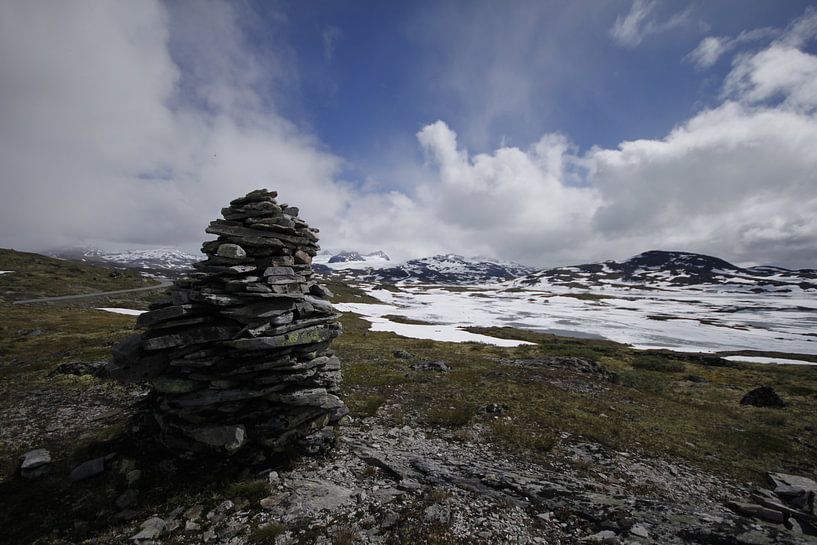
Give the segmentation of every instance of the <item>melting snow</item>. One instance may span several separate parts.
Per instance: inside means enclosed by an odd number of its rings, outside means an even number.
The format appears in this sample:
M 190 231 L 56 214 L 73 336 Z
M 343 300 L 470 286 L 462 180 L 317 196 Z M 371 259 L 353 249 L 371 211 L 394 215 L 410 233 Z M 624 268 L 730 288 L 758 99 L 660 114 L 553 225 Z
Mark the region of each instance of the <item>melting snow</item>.
M 329 263 L 330 255 L 318 255 L 313 258 L 313 263 L 326 266 L 334 270 L 357 269 L 378 268 L 384 268 L 393 266 L 393 262 L 379 255 L 369 255 L 361 256 L 364 260 L 356 261 L 346 261 Z
M 786 364 L 809 365 L 817 365 L 817 362 L 782 358 L 751 356 L 742 356 L 738 355 L 736 356 L 728 356 L 723 358 L 732 361 L 738 361 L 754 363 Z
M 497 338 L 465 331 L 456 325 L 444 324 L 407 324 L 394 322 L 382 316 L 394 313 L 396 307 L 389 305 L 368 304 L 360 303 L 342 303 L 334 305 L 338 310 L 360 314 L 372 324 L 371 331 L 392 332 L 404 337 L 419 339 L 428 339 L 438 341 L 462 343 L 463 342 L 475 342 L 489 344 L 502 347 L 513 347 L 532 343 L 524 341 Z
M 552 286 L 551 291 L 529 290 L 512 292 L 485 286 L 466 291 L 455 291 L 411 285 L 401 285 L 402 291 L 394 293 L 371 289 L 366 292 L 388 304 L 355 304 L 337 305 L 339 309 L 360 313 L 371 322 L 374 331 L 392 331 L 401 335 L 431 339 L 443 334 L 444 326 L 450 326 L 449 334 L 453 337 L 468 326 L 509 326 L 568 336 L 609 339 L 643 349 L 665 348 L 678 351 L 707 352 L 755 350 L 810 354 L 817 354 L 817 298 L 808 293 L 772 294 L 694 292 L 661 292 L 631 289 L 614 294 L 607 290 L 603 292 L 608 298 L 579 298 L 593 293 Z M 392 322 L 382 316 L 389 314 L 436 324 L 432 326 L 409 326 Z
M 123 308 L 107 307 L 97 308 L 95 310 L 99 310 L 113 313 L 137 316 L 147 311 Z

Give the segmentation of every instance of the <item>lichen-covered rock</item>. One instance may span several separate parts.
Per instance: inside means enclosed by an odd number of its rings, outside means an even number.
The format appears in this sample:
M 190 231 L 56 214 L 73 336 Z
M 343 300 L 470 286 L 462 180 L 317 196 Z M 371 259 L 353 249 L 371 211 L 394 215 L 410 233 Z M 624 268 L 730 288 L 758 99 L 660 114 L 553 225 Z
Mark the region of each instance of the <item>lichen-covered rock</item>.
M 206 231 L 219 237 L 202 245 L 207 259 L 193 265 L 196 271 L 176 281 L 168 300 L 157 303 L 136 322 L 145 332 L 127 339 L 114 348 L 110 374 L 126 382 L 148 380 L 154 386 L 149 406 L 160 430 L 160 441 L 180 454 L 215 453 L 231 455 L 250 446 L 269 451 L 296 449 L 306 453 L 322 452 L 334 442 L 333 427 L 349 412 L 339 397 L 340 363 L 330 348 L 330 342 L 342 332 L 337 313 L 327 299 L 332 293 L 312 281 L 311 259 L 318 251 L 316 232 L 297 216 L 298 208 L 275 202 L 276 192 L 257 190 L 232 201 Z

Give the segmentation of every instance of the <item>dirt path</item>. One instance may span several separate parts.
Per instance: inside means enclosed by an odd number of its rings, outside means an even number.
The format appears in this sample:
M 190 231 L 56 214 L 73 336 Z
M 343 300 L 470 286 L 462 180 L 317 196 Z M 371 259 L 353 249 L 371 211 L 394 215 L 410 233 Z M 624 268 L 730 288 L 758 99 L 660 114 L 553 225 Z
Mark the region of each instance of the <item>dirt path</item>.
M 172 285 L 172 280 L 166 279 L 161 279 L 159 284 L 152 286 L 102 292 L 98 292 L 86 294 L 70 295 L 49 297 L 23 300 L 14 301 L 13 305 L 46 302 L 52 302 L 88 298 L 137 292 L 153 290 L 166 288 Z

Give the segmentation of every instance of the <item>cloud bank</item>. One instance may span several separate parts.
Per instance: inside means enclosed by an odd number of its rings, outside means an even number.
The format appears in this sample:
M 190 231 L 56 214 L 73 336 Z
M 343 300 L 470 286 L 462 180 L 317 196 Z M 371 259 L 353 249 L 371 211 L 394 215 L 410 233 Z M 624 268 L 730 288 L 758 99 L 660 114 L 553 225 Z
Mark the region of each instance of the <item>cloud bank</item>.
M 504 258 L 541 266 L 629 256 L 652 247 L 707 252 L 737 261 L 817 267 L 817 112 L 817 57 L 804 48 L 814 37 L 814 10 L 774 34 L 776 39 L 753 51 L 730 46 L 696 63 L 705 69 L 721 56 L 736 52 L 716 106 L 694 113 L 662 138 L 626 141 L 613 148 L 578 149 L 566 134 L 546 133 L 527 146 L 500 146 L 487 153 L 472 153 L 443 119 L 420 127 L 415 137 L 426 162 L 411 165 L 412 183 L 392 192 L 341 178 L 344 161 L 286 115 L 284 104 L 298 89 L 297 67 L 283 42 L 261 56 L 248 42 L 247 13 L 227 3 L 175 3 L 170 7 L 153 2 L 99 4 L 81 11 L 60 2 L 1 4 L 0 10 L 0 245 L 36 249 L 80 243 L 120 247 L 170 245 L 192 248 L 202 240 L 204 227 L 232 197 L 263 185 L 279 191 L 282 199 L 299 205 L 309 223 L 321 228 L 324 247 L 369 250 L 383 249 L 401 259 L 444 252 Z M 635 2 L 648 12 L 632 25 L 643 30 L 651 5 Z
M 150 1 L 95 3 L 81 9 L 63 2 L 4 2 L 0 7 L 0 171 L 3 195 L 0 213 L 2 245 L 41 248 L 79 242 L 119 245 L 162 244 L 195 245 L 207 223 L 230 198 L 264 184 L 275 187 L 310 211 L 316 224 L 325 224 L 340 214 L 347 199 L 347 188 L 334 179 L 342 161 L 321 148 L 321 144 L 283 118 L 267 98 L 294 79 L 283 58 L 257 59 L 246 42 L 237 11 L 227 3 L 204 2 L 176 3 L 173 11 Z

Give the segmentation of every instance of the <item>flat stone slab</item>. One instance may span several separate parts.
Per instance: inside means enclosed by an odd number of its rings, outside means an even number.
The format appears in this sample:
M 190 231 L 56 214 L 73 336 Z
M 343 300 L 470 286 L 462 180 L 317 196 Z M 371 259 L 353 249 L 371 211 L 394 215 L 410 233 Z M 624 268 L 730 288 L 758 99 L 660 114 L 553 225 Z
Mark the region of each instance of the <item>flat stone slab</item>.
M 338 485 L 326 480 L 302 478 L 288 480 L 287 486 L 293 490 L 284 501 L 288 505 L 290 513 L 299 514 L 316 514 L 322 511 L 333 511 L 344 505 L 352 503 L 355 490 Z
M 22 461 L 20 467 L 23 471 L 36 469 L 51 462 L 51 456 L 49 451 L 45 449 L 35 449 L 26 453 L 21 457 Z

